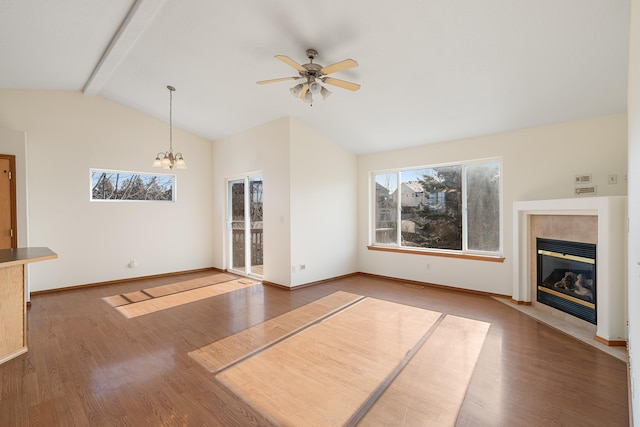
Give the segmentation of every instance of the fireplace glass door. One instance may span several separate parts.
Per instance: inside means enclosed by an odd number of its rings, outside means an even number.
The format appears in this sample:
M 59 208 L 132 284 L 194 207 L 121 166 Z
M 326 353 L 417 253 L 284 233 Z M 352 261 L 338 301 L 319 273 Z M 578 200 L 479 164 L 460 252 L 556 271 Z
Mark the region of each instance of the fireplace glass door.
M 537 272 L 538 280 L 537 301 L 592 323 L 596 325 L 596 245 L 585 243 L 537 238 Z

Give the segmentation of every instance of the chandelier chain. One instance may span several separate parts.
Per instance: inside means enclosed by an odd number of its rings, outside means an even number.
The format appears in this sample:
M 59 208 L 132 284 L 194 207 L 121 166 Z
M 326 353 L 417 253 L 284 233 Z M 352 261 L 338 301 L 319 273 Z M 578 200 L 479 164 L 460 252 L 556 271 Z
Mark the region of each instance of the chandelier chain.
M 170 96 L 169 120 L 170 126 L 170 150 L 172 153 L 172 99 L 173 93 L 176 89 L 172 86 L 167 86 L 168 90 L 169 88 Z

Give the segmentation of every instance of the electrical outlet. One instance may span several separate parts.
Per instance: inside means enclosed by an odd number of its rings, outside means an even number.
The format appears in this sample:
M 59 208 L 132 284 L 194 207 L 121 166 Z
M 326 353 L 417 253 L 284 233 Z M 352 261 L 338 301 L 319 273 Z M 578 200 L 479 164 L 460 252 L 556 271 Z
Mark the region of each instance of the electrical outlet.
M 617 184 L 617 174 L 609 174 L 608 177 L 608 184 L 612 185 L 613 184 Z

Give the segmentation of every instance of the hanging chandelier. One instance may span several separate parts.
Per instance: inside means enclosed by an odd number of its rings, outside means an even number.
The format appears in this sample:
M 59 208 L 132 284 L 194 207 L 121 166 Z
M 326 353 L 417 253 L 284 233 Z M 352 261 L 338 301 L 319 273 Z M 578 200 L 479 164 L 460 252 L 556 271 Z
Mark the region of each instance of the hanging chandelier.
M 167 169 L 187 169 L 187 167 L 182 154 L 178 152 L 174 154 L 172 144 L 172 97 L 173 93 L 176 89 L 172 86 L 168 85 L 167 88 L 170 92 L 169 125 L 170 123 L 170 146 L 168 151 L 158 153 L 153 163 L 152 167 L 160 167 Z

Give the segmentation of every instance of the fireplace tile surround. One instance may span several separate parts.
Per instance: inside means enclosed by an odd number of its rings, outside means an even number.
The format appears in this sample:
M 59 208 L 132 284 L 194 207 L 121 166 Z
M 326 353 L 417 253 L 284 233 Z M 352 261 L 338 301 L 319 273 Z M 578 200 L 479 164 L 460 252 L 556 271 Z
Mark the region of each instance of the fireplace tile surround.
M 514 227 L 514 254 L 513 291 L 512 300 L 519 304 L 531 304 L 529 311 L 534 310 L 539 317 L 547 315 L 569 324 L 580 330 L 582 335 L 590 334 L 596 341 L 614 343 L 627 339 L 626 256 L 626 196 L 612 196 L 515 202 L 513 211 Z M 597 325 L 594 325 L 536 301 L 537 278 L 536 273 L 536 237 L 597 244 Z

